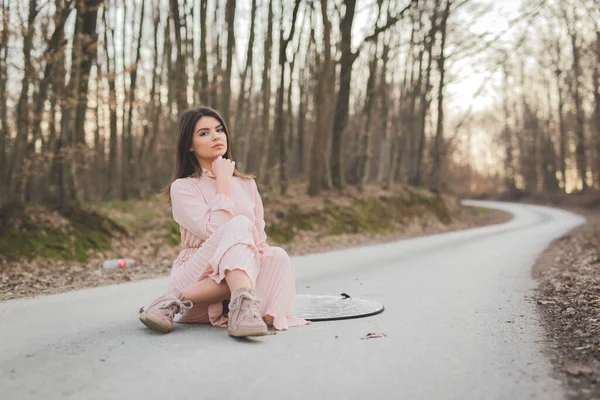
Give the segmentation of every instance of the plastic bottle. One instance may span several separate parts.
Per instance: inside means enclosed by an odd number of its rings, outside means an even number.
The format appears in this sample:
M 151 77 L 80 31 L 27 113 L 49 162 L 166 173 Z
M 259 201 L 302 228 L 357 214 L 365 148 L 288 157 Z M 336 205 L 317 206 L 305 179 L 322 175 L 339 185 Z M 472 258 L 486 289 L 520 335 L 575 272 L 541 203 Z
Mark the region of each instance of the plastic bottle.
M 103 264 L 103 268 L 111 269 L 112 268 L 125 268 L 130 266 L 139 264 L 139 260 L 127 258 L 122 258 L 120 259 L 106 260 Z

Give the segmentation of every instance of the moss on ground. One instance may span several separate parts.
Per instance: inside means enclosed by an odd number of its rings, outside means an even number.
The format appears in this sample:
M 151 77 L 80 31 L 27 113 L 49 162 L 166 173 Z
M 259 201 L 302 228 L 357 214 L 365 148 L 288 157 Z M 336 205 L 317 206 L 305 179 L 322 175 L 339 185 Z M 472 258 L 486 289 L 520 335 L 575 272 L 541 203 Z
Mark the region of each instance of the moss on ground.
M 409 190 L 403 193 L 390 196 L 381 196 L 361 199 L 357 198 L 353 199 L 350 206 L 343 206 L 336 204 L 329 200 L 324 200 L 324 207 L 318 210 L 302 211 L 295 205 L 266 224 L 265 230 L 270 240 L 280 244 L 290 243 L 299 231 L 311 231 L 318 230 L 325 236 L 359 233 L 385 233 L 393 231 L 397 226 L 408 220 L 426 214 L 434 214 L 442 224 L 446 225 L 452 222 L 451 214 L 442 197 L 438 196 L 422 194 L 416 191 Z
M 117 234 L 127 234 L 123 227 L 106 217 L 94 211 L 83 209 L 77 209 L 67 216 L 58 216 L 56 212 L 46 211 L 40 214 L 39 209 L 31 214 L 28 210 L 14 209 L 0 211 L 1 228 L 0 233 L 0 256 L 3 261 L 16 261 L 22 259 L 31 259 L 38 256 L 55 260 L 77 260 L 81 262 L 87 261 L 89 250 L 103 251 L 110 248 L 112 238 Z
M 109 249 L 113 237 L 129 232 L 133 234 L 155 229 L 166 245 L 175 246 L 180 244 L 180 227 L 173 221 L 169 208 L 159 201 L 150 199 L 149 201 L 112 201 L 89 205 L 64 217 L 55 212 L 38 208 L 36 212 L 21 210 L 0 210 L 0 260 L 11 261 L 39 256 L 57 260 L 73 260 L 86 261 L 90 251 L 104 251 Z M 368 197 L 363 196 L 352 198 L 343 205 L 326 198 L 318 209 L 303 210 L 299 205 L 293 204 L 286 210 L 270 214 L 265 228 L 269 242 L 276 244 L 287 244 L 304 232 L 316 233 L 318 237 L 360 233 L 378 234 L 391 232 L 416 219 L 433 215 L 443 224 L 452 223 L 452 214 L 442 197 L 423 190 L 406 188 L 390 194 Z M 485 213 L 485 209 L 478 209 L 477 213 Z
M 181 238 L 181 234 L 179 225 L 173 219 L 165 224 L 164 228 L 166 232 L 165 240 L 168 245 L 172 246 L 176 246 L 180 244 Z

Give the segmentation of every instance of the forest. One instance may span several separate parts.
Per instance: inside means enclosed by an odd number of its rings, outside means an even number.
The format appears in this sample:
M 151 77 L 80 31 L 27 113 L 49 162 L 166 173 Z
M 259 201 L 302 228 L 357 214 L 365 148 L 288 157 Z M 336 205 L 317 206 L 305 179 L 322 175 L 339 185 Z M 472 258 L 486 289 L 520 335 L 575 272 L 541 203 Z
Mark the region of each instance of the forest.
M 501 3 L 482 0 L 248 0 L 244 1 L 172 0 L 0 0 L 0 205 L 44 204 L 68 214 L 86 201 L 143 199 L 161 190 L 169 182 L 173 170 L 178 114 L 195 104 L 213 107 L 223 115 L 231 133 L 233 157 L 239 170 L 256 174 L 260 185 L 286 195 L 291 181 L 303 182 L 310 197 L 351 185 L 362 191 L 368 182 L 378 182 L 385 188 L 397 183 L 456 193 L 516 192 L 575 193 L 600 190 L 600 5 L 594 0 L 526 0 Z

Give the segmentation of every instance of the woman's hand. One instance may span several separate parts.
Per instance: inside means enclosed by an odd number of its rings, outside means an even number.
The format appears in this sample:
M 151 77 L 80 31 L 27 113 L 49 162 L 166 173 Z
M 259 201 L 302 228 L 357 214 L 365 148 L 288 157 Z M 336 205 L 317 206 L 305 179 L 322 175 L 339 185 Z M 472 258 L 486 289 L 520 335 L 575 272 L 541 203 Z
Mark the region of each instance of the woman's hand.
M 216 179 L 231 178 L 233 174 L 235 166 L 235 161 L 230 160 L 228 159 L 224 159 L 221 155 L 213 161 L 212 167 L 213 173 Z

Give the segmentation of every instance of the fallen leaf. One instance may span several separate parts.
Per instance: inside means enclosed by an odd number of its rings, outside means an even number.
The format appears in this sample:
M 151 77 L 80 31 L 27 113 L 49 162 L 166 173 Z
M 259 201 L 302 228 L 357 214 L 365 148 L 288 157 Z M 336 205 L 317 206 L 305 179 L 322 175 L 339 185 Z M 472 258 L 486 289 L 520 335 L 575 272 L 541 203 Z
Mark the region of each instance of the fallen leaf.
M 594 372 L 593 368 L 587 365 L 581 363 L 575 362 L 571 362 L 564 366 L 564 371 L 571 375 L 575 376 L 584 375 L 592 375 L 595 373 Z
M 386 337 L 388 336 L 384 333 L 380 333 L 370 332 L 361 338 L 361 340 L 368 339 L 379 338 Z
M 557 304 L 554 301 L 540 300 L 537 301 L 537 302 L 542 305 Z

